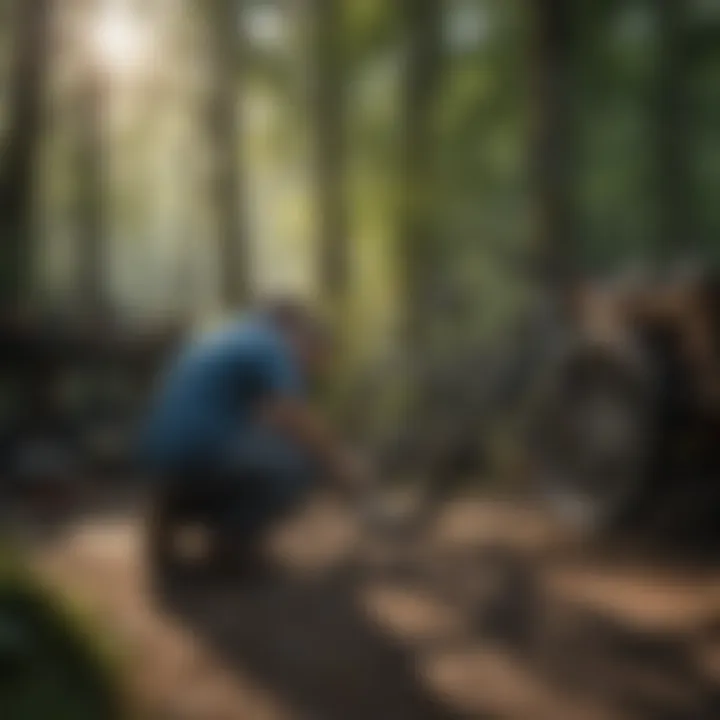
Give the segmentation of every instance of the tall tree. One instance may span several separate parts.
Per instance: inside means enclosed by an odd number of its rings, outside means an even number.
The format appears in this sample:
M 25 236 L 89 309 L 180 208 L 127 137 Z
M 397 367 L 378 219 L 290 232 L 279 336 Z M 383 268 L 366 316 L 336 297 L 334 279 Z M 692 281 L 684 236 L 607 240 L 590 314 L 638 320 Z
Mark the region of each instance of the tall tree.
M 49 39 L 53 5 L 53 0 L 32 0 L 14 2 L 15 15 L 13 19 L 15 55 L 10 79 L 9 100 L 9 113 L 4 143 L 5 149 L 0 164 L 0 266 L 2 274 L 0 288 L 5 307 L 17 308 L 23 300 L 31 267 L 33 248 L 33 217 L 36 182 L 36 167 L 44 120 L 43 110 L 49 62 Z
M 346 128 L 345 117 L 346 101 L 343 76 L 344 60 L 341 46 L 343 34 L 342 0 L 310 0 L 312 33 L 313 69 L 311 109 L 313 117 L 315 187 L 319 234 L 320 275 L 323 294 L 329 301 L 341 305 L 347 290 L 348 278 L 348 251 L 345 171 L 346 167 Z
M 437 229 L 434 208 L 435 149 L 437 140 L 435 132 L 435 108 L 441 81 L 443 47 L 442 26 L 442 2 L 438 0 L 403 0 L 404 23 L 407 34 L 407 49 L 403 104 L 403 134 L 404 142 L 402 162 L 403 198 L 401 216 L 400 238 L 402 259 L 406 274 L 406 307 L 405 312 L 406 332 L 411 343 L 419 342 L 430 306 L 434 280 L 433 254 L 437 251 Z
M 691 247 L 695 242 L 691 203 L 691 172 L 690 165 L 692 156 L 688 80 L 688 61 L 690 48 L 688 44 L 688 12 L 687 3 L 670 0 L 658 0 L 655 4 L 659 34 L 659 50 L 656 71 L 656 90 L 654 114 L 656 128 L 655 173 L 658 228 L 656 233 L 662 259 L 670 259 L 682 247 Z
M 211 201 L 216 212 L 217 226 L 217 239 L 220 262 L 221 300 L 226 307 L 234 307 L 242 304 L 249 298 L 250 290 L 248 267 L 249 253 L 248 240 L 244 218 L 243 187 L 239 165 L 242 157 L 240 140 L 239 83 L 241 75 L 241 60 L 244 54 L 240 6 L 237 0 L 209 0 L 207 8 L 210 25 L 210 65 L 212 74 L 209 100 L 206 114 L 208 139 L 210 143 L 213 167 L 211 186 Z
M 108 267 L 107 246 L 107 167 L 108 139 L 106 135 L 106 112 L 110 94 L 109 76 L 97 62 L 89 62 L 80 83 L 75 105 L 75 139 L 77 187 L 76 206 L 76 218 L 79 236 L 79 300 L 85 310 L 97 318 L 102 318 L 110 309 L 107 294 L 107 271 Z
M 548 284 L 556 291 L 561 291 L 568 279 L 575 253 L 574 243 L 573 150 L 573 138 L 575 127 L 572 109 L 573 86 L 573 55 L 572 51 L 573 31 L 573 0 L 530 0 L 532 36 L 530 63 L 532 78 L 532 106 L 531 181 L 534 209 L 534 249 L 541 281 Z

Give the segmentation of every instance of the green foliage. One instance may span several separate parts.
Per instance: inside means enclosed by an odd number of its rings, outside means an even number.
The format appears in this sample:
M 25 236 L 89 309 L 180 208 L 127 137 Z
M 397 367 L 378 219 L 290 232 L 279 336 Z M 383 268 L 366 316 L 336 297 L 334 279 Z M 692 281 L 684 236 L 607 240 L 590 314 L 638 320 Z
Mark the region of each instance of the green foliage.
M 432 177 L 409 203 L 423 208 L 431 202 L 439 230 L 433 254 L 433 274 L 474 301 L 481 322 L 490 307 L 500 315 L 522 303 L 521 267 L 534 233 L 528 176 L 535 98 L 531 3 L 521 0 L 442 0 L 442 44 L 438 97 L 433 104 Z M 128 304 L 144 307 L 176 293 L 177 306 L 199 305 L 205 314 L 213 282 L 213 205 L 206 169 L 215 159 L 203 121 L 203 108 L 213 83 L 203 19 L 210 6 L 185 1 L 148 5 L 147 14 L 159 43 L 151 62 L 110 82 L 116 122 L 108 123 L 108 242 L 113 245 L 111 276 L 114 293 Z M 583 265 L 590 269 L 613 268 L 630 259 L 650 257 L 658 243 L 657 134 L 657 91 L 663 72 L 659 4 L 649 0 L 580 0 L 571 4 L 570 114 L 574 130 L 572 167 L 576 223 L 574 239 Z M 350 254 L 353 259 L 351 316 L 363 329 L 387 327 L 403 297 L 401 271 L 408 262 L 396 242 L 407 184 L 402 175 L 404 79 L 407 68 L 408 28 L 402 3 L 385 0 L 342 0 L 330 41 L 341 72 L 346 114 Z M 311 257 L 315 251 L 312 200 L 313 165 L 310 155 L 313 47 L 309 30 L 309 5 L 272 0 L 238 3 L 238 93 L 244 104 L 243 150 L 236 155 L 250 198 L 246 206 L 254 253 L 270 260 L 257 263 L 259 277 L 267 264 L 275 272 L 292 247 L 293 257 Z M 687 0 L 687 35 L 682 41 L 690 123 L 688 138 L 693 230 L 705 255 L 719 255 L 720 207 L 715 198 L 720 170 L 720 15 L 714 0 Z M 55 47 L 41 193 L 42 261 L 65 273 L 64 288 L 73 285 L 72 257 L 77 248 L 73 201 L 79 174 L 73 156 L 78 84 L 86 70 L 74 39 L 81 22 L 70 9 L 61 11 L 69 35 Z M 12 57 L 11 27 L 0 32 L 0 99 Z M 297 284 L 313 295 L 313 261 Z M 283 285 L 257 277 L 259 288 Z M 188 288 L 180 269 L 193 279 Z
M 0 714 L 4 720 L 107 720 L 122 717 L 119 685 L 112 667 L 95 636 L 89 631 L 87 622 L 75 616 L 50 592 L 40 587 L 23 571 L 5 560 L 0 571 Z

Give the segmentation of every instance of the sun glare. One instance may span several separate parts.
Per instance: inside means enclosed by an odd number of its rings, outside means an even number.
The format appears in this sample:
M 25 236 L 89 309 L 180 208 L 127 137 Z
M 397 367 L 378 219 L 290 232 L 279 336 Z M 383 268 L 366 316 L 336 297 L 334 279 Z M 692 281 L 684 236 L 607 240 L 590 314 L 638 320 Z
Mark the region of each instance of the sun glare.
M 147 39 L 142 25 L 131 11 L 126 8 L 115 6 L 103 11 L 97 20 L 94 32 L 94 44 L 98 59 L 108 68 L 114 71 L 122 71 L 134 69 L 144 63 L 147 47 Z

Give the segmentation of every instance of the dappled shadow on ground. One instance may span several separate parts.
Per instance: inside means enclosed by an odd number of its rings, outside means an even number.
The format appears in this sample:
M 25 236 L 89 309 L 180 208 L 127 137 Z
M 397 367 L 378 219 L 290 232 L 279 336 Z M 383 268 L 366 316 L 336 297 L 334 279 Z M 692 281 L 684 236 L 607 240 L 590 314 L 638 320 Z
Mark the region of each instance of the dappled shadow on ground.
M 412 648 L 405 646 L 374 623 L 361 606 L 355 574 L 348 568 L 320 577 L 304 580 L 287 577 L 255 589 L 184 590 L 166 598 L 165 608 L 181 619 L 203 643 L 208 644 L 232 667 L 270 687 L 285 705 L 293 709 L 293 717 L 321 720 L 366 720 L 370 718 L 393 720 L 448 720 L 465 717 L 452 710 L 428 690 Z
M 570 538 L 517 504 L 468 499 L 453 503 L 437 524 L 408 548 L 372 543 L 352 549 L 339 542 L 324 520 L 344 527 L 347 521 L 329 509 L 300 525 L 288 547 L 306 560 L 280 559 L 278 572 L 258 583 L 215 582 L 172 587 L 152 600 L 145 585 L 138 516 L 130 514 L 122 524 L 88 526 L 70 543 L 53 545 L 55 576 L 88 597 L 117 632 L 127 637 L 138 655 L 138 675 L 165 676 L 163 692 L 185 711 L 159 713 L 163 718 L 283 720 L 443 720 L 448 719 L 547 720 L 712 720 L 720 716 L 720 571 L 707 562 L 696 566 L 635 548 L 629 542 L 589 547 Z M 233 690 L 222 714 L 210 712 L 200 699 L 191 712 L 189 698 L 211 675 L 228 677 Z M 254 687 L 271 698 L 272 709 L 263 715 L 247 698 Z M 203 656 L 204 660 L 172 665 L 171 655 Z M 323 561 L 308 560 L 311 547 L 329 554 Z M 157 683 L 150 683 L 149 694 L 159 694 Z
M 678 613 L 684 617 L 650 619 L 653 609 L 647 606 L 648 594 L 630 587 L 628 592 L 638 594 L 636 599 L 626 599 L 623 607 L 621 590 L 603 599 L 601 591 L 593 591 L 591 578 L 577 593 L 572 586 L 573 580 L 555 585 L 544 577 L 532 563 L 509 555 L 504 562 L 495 560 L 495 583 L 485 599 L 475 607 L 476 630 L 489 641 L 504 647 L 524 663 L 528 664 L 549 683 L 563 688 L 565 692 L 612 705 L 625 716 L 642 720 L 710 720 L 720 715 L 720 677 L 713 676 L 712 668 L 704 666 L 705 654 L 712 652 L 711 641 L 705 632 L 718 606 Z M 581 576 L 574 581 L 583 585 L 582 575 L 592 574 L 590 568 L 583 566 Z M 682 604 L 682 599 L 668 599 L 669 603 Z
M 182 591 L 165 598 L 165 606 L 202 641 L 210 644 L 233 667 L 273 687 L 303 717 L 333 720 L 344 718 L 517 718 L 521 720 L 601 717 L 640 720 L 712 720 L 720 715 L 720 668 L 715 664 L 720 650 L 720 581 L 708 568 L 699 574 L 687 566 L 634 559 L 627 551 L 623 559 L 562 543 L 512 542 L 517 528 L 499 539 L 491 529 L 477 540 L 442 549 L 431 539 L 410 558 L 394 563 L 354 562 L 311 577 L 280 576 L 262 588 Z
M 720 716 L 720 581 L 717 571 L 651 560 L 645 552 L 640 562 L 629 553 L 619 564 L 600 554 L 585 554 L 577 548 L 549 548 L 534 552 L 502 545 L 467 548 L 454 557 L 446 557 L 434 571 L 419 567 L 404 579 L 420 593 L 431 589 L 447 601 L 461 604 L 468 609 L 470 633 L 486 648 L 509 657 L 545 686 L 571 698 L 579 719 L 592 709 L 604 708 L 610 717 L 638 720 L 712 720 Z

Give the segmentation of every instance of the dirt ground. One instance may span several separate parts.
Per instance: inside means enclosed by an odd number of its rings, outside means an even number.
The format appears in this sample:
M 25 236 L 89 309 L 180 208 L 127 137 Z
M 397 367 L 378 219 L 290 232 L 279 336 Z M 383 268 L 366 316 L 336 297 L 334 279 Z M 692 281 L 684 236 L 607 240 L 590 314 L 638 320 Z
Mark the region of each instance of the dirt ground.
M 451 503 L 430 533 L 410 547 L 364 538 L 351 518 L 329 502 L 318 502 L 280 532 L 272 544 L 277 573 L 257 584 L 196 587 L 162 599 L 150 592 L 142 559 L 140 514 L 132 508 L 79 521 L 36 549 L 37 565 L 48 578 L 80 602 L 111 633 L 128 668 L 130 682 L 147 720 L 445 720 L 465 718 L 511 720 L 708 720 L 720 719 L 720 568 L 649 559 L 625 547 L 600 552 L 572 540 L 535 511 L 513 503 L 468 497 Z

